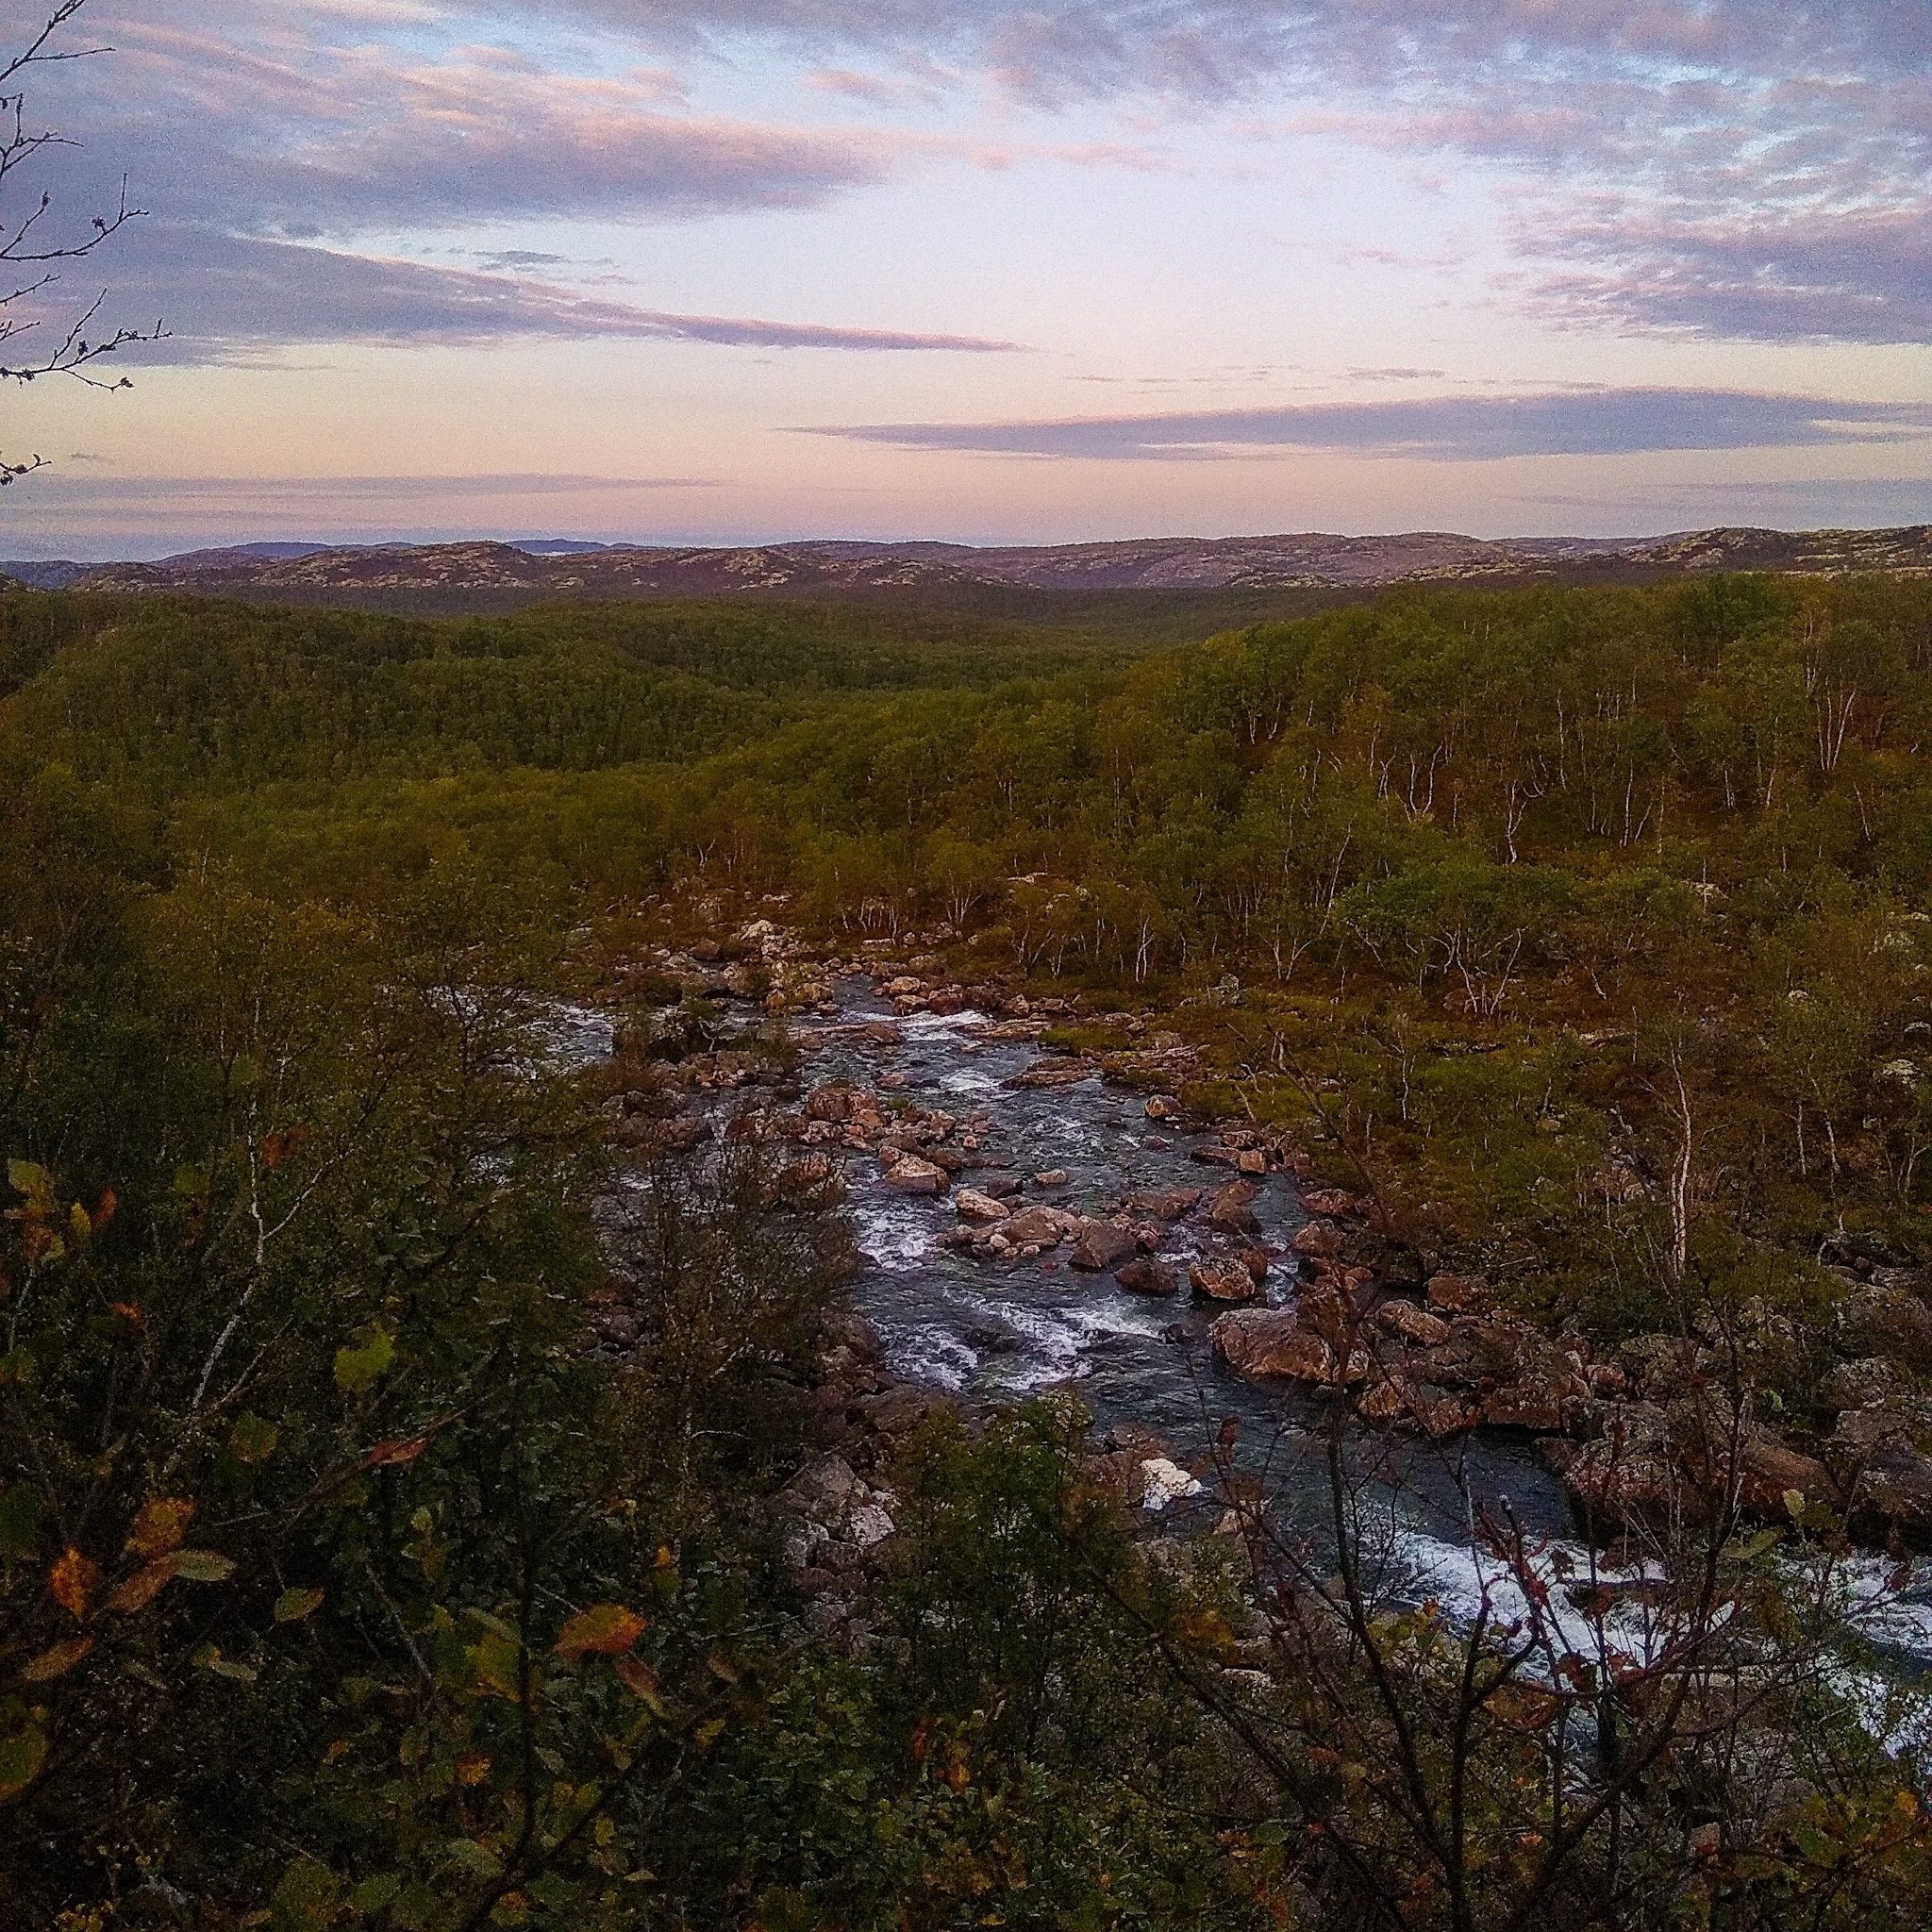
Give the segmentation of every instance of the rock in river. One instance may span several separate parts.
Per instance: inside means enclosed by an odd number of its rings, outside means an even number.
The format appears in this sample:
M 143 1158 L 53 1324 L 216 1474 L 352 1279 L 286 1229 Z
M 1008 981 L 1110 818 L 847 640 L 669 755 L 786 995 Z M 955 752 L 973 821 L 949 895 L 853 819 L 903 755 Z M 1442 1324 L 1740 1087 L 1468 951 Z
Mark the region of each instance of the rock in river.
M 1259 1223 L 1251 1207 L 1258 1192 L 1252 1183 L 1239 1181 L 1230 1184 L 1215 1195 L 1209 1209 L 1208 1220 L 1215 1228 L 1227 1233 L 1251 1235 L 1259 1232 Z
M 1259 1294 L 1259 1288 L 1249 1269 L 1241 1262 L 1215 1257 L 1204 1257 L 1193 1263 L 1190 1270 L 1190 1279 L 1196 1293 L 1206 1299 L 1229 1303 L 1253 1301 Z
M 1117 1285 L 1130 1292 L 1158 1297 L 1170 1297 L 1177 1291 L 1178 1280 L 1174 1271 L 1159 1261 L 1148 1259 L 1135 1259 L 1117 1269 L 1114 1275 Z
M 910 1156 L 901 1156 L 889 1169 L 885 1177 L 888 1185 L 900 1191 L 912 1194 L 936 1195 L 946 1191 L 948 1177 L 943 1169 L 928 1161 Z
M 1138 1231 L 1131 1227 L 1110 1223 L 1088 1222 L 1082 1233 L 1081 1239 L 1069 1258 L 1073 1267 L 1091 1272 L 1104 1272 L 1115 1269 L 1131 1259 L 1139 1248 Z
M 1249 1379 L 1282 1377 L 1324 1385 L 1336 1379 L 1336 1357 L 1323 1338 L 1300 1327 L 1291 1312 L 1256 1309 L 1231 1313 L 1217 1320 L 1209 1332 L 1216 1355 L 1235 1373 Z

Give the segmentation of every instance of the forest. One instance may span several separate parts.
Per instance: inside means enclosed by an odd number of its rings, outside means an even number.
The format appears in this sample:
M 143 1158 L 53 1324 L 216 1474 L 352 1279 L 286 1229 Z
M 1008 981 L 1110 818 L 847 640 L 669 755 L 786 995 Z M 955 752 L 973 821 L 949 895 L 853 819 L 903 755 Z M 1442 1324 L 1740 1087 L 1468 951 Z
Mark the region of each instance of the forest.
M 1759 1406 L 1808 1455 L 1858 1406 L 1893 1417 L 1921 1462 L 1932 1429 L 1932 579 L 1738 576 L 1602 589 L 1413 590 L 1179 643 L 1091 596 L 1068 622 L 863 605 L 595 602 L 449 619 L 99 593 L 0 593 L 0 1923 L 25 1926 L 704 1928 L 1917 1926 L 1932 1907 L 1932 1833 L 1912 1673 L 1858 1652 L 1843 1615 L 1857 1557 L 1907 1590 L 1908 1509 L 1877 1534 L 1810 1495 L 1767 1529 L 1738 1500 L 1666 1524 L 1630 1591 L 1655 1640 L 1633 1653 L 1594 1577 L 1554 1588 L 1548 1550 L 1485 1520 L 1512 1606 L 1461 1625 L 1379 1577 L 1346 1398 L 1334 1402 L 1332 1510 L 1317 1547 L 1283 1536 L 1221 1447 L 1191 1445 L 1236 1534 L 1151 1539 L 1114 1491 L 1075 1393 L 986 1416 L 935 1410 L 877 1474 L 899 1513 L 839 1628 L 818 1628 L 780 1561 L 772 1499 L 823 1451 L 816 1396 L 843 1333 L 837 1203 L 791 1198 L 752 1140 L 690 1161 L 632 1161 L 610 1137 L 616 1074 L 545 1061 L 546 1000 L 626 1000 L 608 961 L 649 943 L 726 945 L 747 920 L 777 915 L 832 955 L 944 948 L 957 972 L 1058 1003 L 1056 1040 L 1079 1047 L 1131 1012 L 1199 1050 L 1189 1107 L 1288 1136 L 1427 1266 L 1483 1280 L 1512 1317 L 1608 1352 L 1658 1332 L 1703 1347 L 1715 1397 Z M 618 1362 L 585 1348 L 615 1174 L 650 1321 Z M 762 1044 L 774 1083 L 796 1074 L 780 1018 Z

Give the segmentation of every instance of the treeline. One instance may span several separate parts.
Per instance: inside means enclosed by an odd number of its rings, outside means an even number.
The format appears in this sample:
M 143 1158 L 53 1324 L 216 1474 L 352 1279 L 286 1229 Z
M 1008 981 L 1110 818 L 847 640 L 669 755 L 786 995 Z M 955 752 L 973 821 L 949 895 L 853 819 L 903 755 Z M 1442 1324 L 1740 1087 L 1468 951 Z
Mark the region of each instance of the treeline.
M 643 761 L 684 760 L 765 735 L 781 723 L 851 691 L 979 684 L 1112 652 L 1101 637 L 1043 635 L 991 622 L 787 606 L 584 603 L 543 607 L 499 619 L 445 621 L 167 598 L 14 594 L 0 599 L 0 696 L 15 693 L 11 727 L 44 752 L 60 751 L 84 773 L 174 791 L 237 791 L 281 779 L 318 782 L 523 768 L 585 772 Z

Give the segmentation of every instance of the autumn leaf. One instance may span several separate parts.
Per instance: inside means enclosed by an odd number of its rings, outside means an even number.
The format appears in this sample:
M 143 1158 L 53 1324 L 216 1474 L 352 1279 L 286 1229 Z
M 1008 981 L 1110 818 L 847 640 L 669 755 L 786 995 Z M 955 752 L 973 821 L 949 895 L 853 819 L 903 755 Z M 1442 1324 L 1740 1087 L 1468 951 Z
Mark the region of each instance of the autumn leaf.
M 263 1165 L 271 1172 L 275 1172 L 306 1141 L 308 1135 L 306 1128 L 297 1126 L 284 1131 L 272 1132 L 265 1138 L 262 1147 Z
M 457 1783 L 466 1787 L 475 1786 L 487 1776 L 491 1768 L 491 1758 L 482 1753 L 473 1751 L 462 1754 L 456 1759 L 454 1768 Z
M 365 1459 L 365 1467 L 383 1467 L 408 1463 L 419 1457 L 427 1445 L 430 1439 L 427 1435 L 409 1441 L 386 1441 L 375 1446 Z
M 145 1607 L 177 1572 L 180 1566 L 179 1555 L 170 1553 L 149 1563 L 121 1586 L 108 1601 L 107 1608 L 123 1613 L 131 1613 Z
M 96 1564 L 71 1546 L 56 1562 L 50 1574 L 50 1582 L 55 1599 L 77 1620 L 84 1620 L 101 1580 L 101 1572 Z
M 555 1644 L 556 1655 L 572 1659 L 587 1653 L 617 1655 L 627 1651 L 646 1627 L 646 1621 L 623 1606 L 606 1604 L 592 1607 L 569 1619 Z
M 625 1655 L 617 1659 L 614 1668 L 618 1677 L 627 1690 L 661 1715 L 663 1707 L 658 1680 L 654 1671 L 641 1659 Z
M 156 1497 L 144 1505 L 136 1518 L 125 1545 L 126 1550 L 150 1557 L 159 1556 L 179 1546 L 195 1506 L 192 1500 Z
M 291 1588 L 283 1592 L 275 1603 L 273 1613 L 274 1621 L 279 1624 L 299 1621 L 310 1615 L 324 1601 L 325 1592 L 319 1589 Z
M 118 1207 L 117 1197 L 111 1188 L 104 1188 L 92 1217 L 93 1226 L 97 1231 L 112 1218 Z
M 133 1325 L 138 1326 L 142 1325 L 144 1318 L 140 1307 L 134 1304 L 117 1302 L 111 1305 L 110 1312 Z
M 94 1639 L 81 1636 L 54 1646 L 35 1658 L 23 1669 L 21 1675 L 27 1682 L 38 1683 L 49 1681 L 60 1675 L 85 1657 L 93 1646 Z

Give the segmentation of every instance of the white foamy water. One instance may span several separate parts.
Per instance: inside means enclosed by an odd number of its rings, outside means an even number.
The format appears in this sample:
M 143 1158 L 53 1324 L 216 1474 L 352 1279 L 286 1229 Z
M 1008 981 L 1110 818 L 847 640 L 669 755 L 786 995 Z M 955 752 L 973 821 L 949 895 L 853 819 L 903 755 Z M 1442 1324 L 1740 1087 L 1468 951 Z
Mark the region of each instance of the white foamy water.
M 897 1274 L 917 1269 L 928 1259 L 936 1245 L 928 1223 L 896 1198 L 875 1201 L 859 1198 L 852 1202 L 851 1212 L 862 1253 L 880 1266 Z

